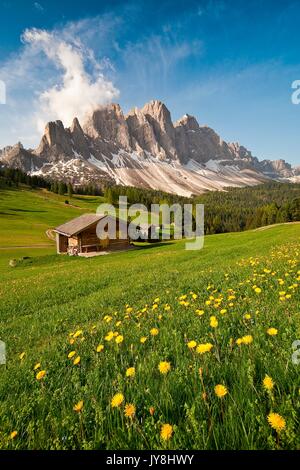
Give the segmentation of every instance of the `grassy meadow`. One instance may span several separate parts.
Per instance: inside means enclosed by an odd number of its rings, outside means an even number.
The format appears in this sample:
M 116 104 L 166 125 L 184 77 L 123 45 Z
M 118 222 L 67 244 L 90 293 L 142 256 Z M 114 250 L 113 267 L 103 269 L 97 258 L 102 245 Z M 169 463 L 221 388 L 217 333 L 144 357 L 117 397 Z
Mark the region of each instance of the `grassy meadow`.
M 47 229 L 89 210 L 96 210 L 100 197 L 74 197 L 68 207 L 64 203 L 65 198 L 40 191 L 0 191 L 0 339 L 7 344 L 7 364 L 0 366 L 0 449 L 299 449 L 300 367 L 292 362 L 292 343 L 300 337 L 300 224 L 279 225 L 263 230 L 208 236 L 202 251 L 185 251 L 183 241 L 141 246 L 131 251 L 86 259 L 55 255 L 55 245 L 45 234 Z M 9 267 L 10 258 L 18 259 L 16 268 Z

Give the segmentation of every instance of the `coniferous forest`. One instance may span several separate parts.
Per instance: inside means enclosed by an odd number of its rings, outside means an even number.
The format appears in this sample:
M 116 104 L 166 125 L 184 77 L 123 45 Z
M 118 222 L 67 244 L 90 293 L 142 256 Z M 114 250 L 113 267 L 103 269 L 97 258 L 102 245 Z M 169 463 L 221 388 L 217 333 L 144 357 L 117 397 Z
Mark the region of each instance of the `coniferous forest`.
M 30 176 L 17 169 L 0 169 L 0 188 L 19 187 L 26 186 L 35 189 L 42 188 L 60 195 L 70 198 L 75 194 L 100 196 L 104 196 L 105 201 L 112 204 L 118 204 L 119 196 L 127 196 L 129 204 L 139 203 L 145 205 L 149 211 L 152 204 L 159 204 L 163 203 L 171 205 L 176 203 L 182 205 L 186 203 L 199 204 L 204 204 L 205 212 L 205 233 L 210 234 L 243 231 L 273 224 L 300 221 L 300 184 L 272 182 L 255 186 L 242 188 L 228 188 L 224 191 L 215 191 L 207 192 L 200 196 L 188 198 L 150 189 L 112 185 L 104 187 L 95 185 L 77 186 L 61 181 L 50 181 L 39 176 Z

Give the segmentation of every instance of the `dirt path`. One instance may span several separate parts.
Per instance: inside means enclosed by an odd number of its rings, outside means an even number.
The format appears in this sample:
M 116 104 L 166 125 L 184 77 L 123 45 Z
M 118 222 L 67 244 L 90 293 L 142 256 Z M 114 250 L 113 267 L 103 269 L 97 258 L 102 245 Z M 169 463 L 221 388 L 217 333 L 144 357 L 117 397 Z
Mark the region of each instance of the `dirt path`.
M 257 228 L 252 231 L 261 231 L 265 230 L 270 229 L 277 226 L 285 225 L 300 224 L 300 221 L 294 221 L 296 222 L 279 223 L 271 225 L 269 225 Z
M 45 231 L 46 235 L 50 240 L 55 241 L 56 237 L 55 233 L 53 229 L 49 229 Z

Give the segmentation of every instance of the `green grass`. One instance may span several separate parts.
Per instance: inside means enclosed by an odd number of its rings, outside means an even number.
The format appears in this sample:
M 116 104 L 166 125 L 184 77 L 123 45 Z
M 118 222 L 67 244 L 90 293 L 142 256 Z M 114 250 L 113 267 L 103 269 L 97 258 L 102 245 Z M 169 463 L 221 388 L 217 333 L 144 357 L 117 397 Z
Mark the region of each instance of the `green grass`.
M 292 342 L 300 338 L 299 303 L 299 249 L 300 225 L 285 225 L 259 231 L 220 235 L 206 237 L 204 249 L 200 251 L 185 251 L 183 241 L 147 246 L 137 250 L 89 259 L 71 258 L 55 255 L 54 247 L 21 249 L 0 250 L 0 337 L 7 345 L 7 365 L 0 368 L 0 448 L 31 449 L 271 449 L 299 449 L 300 366 L 292 363 Z M 74 211 L 48 199 L 33 207 L 32 193 L 24 194 L 23 199 L 31 208 L 47 206 L 43 221 L 44 227 L 54 225 Z M 267 416 L 271 411 L 279 413 L 286 421 L 285 429 L 278 435 L 268 424 Z M 212 351 L 201 355 L 188 349 L 189 340 L 213 345 Z M 165 422 L 173 426 L 173 436 L 168 442 L 160 438 L 161 427 Z M 111 408 L 111 398 L 120 391 L 126 397 L 120 408 Z M 124 416 L 124 403 L 133 403 L 136 408 L 136 416 L 132 420 Z M 267 373 L 275 382 L 274 391 L 267 393 L 261 383 Z M 214 394 L 214 386 L 224 383 L 229 393 L 221 400 Z M 172 369 L 164 377 L 158 370 L 159 361 L 169 361 Z M 37 244 L 43 231 L 34 224 L 29 234 Z M 9 257 L 31 256 L 12 268 L 8 268 Z M 106 341 L 105 336 L 111 331 L 123 336 L 123 342 Z M 33 366 L 38 362 L 47 375 L 38 382 Z M 21 220 L 27 217 L 37 220 L 36 213 L 26 213 L 18 221 L 17 233 L 22 234 Z M 237 345 L 236 340 L 246 335 L 253 336 L 253 343 Z M 82 399 L 84 403 L 82 413 L 76 413 L 72 407 Z M 135 378 L 126 378 L 127 367 L 135 367 Z M 277 336 L 269 336 L 266 331 L 270 326 L 279 330 Z M 210 327 L 210 316 L 217 316 L 218 328 Z M 150 330 L 155 327 L 159 330 L 158 336 L 151 336 Z M 104 350 L 97 354 L 96 349 L 99 344 L 104 344 Z M 73 359 L 80 355 L 80 365 L 73 365 Z M 8 438 L 15 429 L 18 433 L 15 439 Z M 73 349 L 76 353 L 72 360 L 67 357 Z M 261 292 L 257 294 L 252 286 L 260 286 Z M 74 331 L 83 330 L 74 340 Z M 204 310 L 204 315 L 198 315 L 195 310 Z M 153 416 L 149 413 L 150 406 L 155 409 Z M 286 291 L 283 301 L 278 294 Z M 143 345 L 140 337 L 148 337 Z M 127 314 L 127 306 L 134 310 Z

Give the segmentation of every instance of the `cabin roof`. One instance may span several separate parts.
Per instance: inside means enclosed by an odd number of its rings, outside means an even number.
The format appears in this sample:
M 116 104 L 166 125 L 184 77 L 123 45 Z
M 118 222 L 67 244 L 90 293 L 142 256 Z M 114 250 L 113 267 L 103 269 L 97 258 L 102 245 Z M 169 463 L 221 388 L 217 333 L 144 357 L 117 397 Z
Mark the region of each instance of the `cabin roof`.
M 84 214 L 63 224 L 53 229 L 57 232 L 61 234 L 69 237 L 77 234 L 81 232 L 89 227 L 93 225 L 108 215 L 102 214 L 98 214 L 92 213 L 90 214 Z

